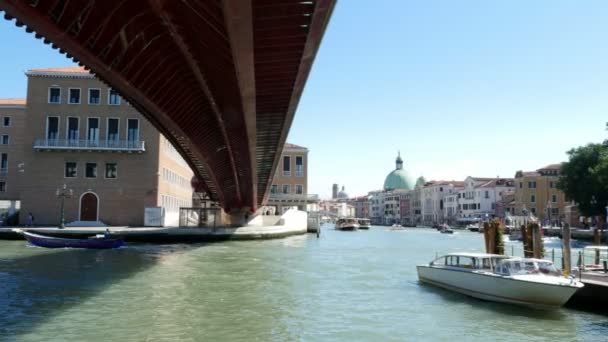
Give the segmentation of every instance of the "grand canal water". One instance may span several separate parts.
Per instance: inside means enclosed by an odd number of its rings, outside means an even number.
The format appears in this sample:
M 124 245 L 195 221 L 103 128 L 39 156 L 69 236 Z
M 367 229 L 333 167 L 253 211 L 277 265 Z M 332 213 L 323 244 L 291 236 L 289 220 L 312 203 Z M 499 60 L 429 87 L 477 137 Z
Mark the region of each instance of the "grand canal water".
M 312 235 L 299 236 L 277 240 L 228 242 L 192 245 L 133 245 L 117 250 L 100 251 L 63 249 L 51 250 L 27 246 L 24 241 L 0 241 L 0 340 L 15 341 L 378 341 L 605 341 L 608 335 L 608 317 L 568 309 L 546 312 L 476 300 L 418 283 L 414 265 L 432 260 L 437 252 L 482 250 L 481 234 L 463 232 L 453 235 L 445 235 L 429 229 L 413 229 L 406 231 L 391 231 L 384 227 L 373 227 L 370 231 L 342 232 L 325 227 L 319 239 Z

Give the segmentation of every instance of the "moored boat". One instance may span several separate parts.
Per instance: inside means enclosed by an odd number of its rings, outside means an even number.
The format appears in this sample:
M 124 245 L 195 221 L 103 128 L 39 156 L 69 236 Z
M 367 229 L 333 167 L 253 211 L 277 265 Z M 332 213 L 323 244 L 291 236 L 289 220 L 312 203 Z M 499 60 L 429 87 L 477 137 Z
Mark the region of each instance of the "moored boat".
M 370 219 L 358 218 L 359 229 L 370 229 L 371 225 L 371 221 Z
M 427 265 L 417 265 L 418 276 L 420 281 L 480 299 L 527 306 L 542 309 L 555 309 L 565 304 L 572 295 L 579 289 L 583 287 L 582 283 L 573 278 L 566 278 L 557 270 L 551 261 L 539 259 L 519 258 L 511 258 L 506 256 L 480 253 L 451 253 L 436 259 Z
M 446 224 L 442 224 L 440 230 L 439 228 L 440 233 L 447 234 L 453 234 L 454 232 L 452 228 L 448 225 Z
M 353 218 L 342 218 L 337 220 L 335 227 L 336 230 L 351 231 L 356 230 L 360 227 L 359 226 L 357 219 Z
M 393 224 L 390 229 L 393 230 L 404 230 L 405 228 L 400 224 Z
M 87 239 L 79 239 L 55 237 L 46 236 L 25 231 L 22 231 L 23 235 L 30 244 L 41 247 L 52 248 L 78 248 L 101 249 L 108 249 L 121 247 L 124 243 L 123 239 L 109 237 L 104 234 L 100 234 Z

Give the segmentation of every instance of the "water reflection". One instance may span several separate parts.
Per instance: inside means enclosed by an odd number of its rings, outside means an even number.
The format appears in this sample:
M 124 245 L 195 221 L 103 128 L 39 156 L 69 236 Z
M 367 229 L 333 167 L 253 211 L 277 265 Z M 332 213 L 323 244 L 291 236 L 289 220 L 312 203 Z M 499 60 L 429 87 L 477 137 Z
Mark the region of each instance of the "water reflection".
M 150 267 L 169 252 L 160 250 L 144 253 L 131 247 L 114 250 L 54 249 L 52 250 L 34 247 L 26 248 L 24 243 L 18 249 L 19 256 L 11 258 L 3 257 L 0 262 L 0 318 L 3 322 L 0 326 L 0 336 L 15 336 L 27 333 L 46 321 L 62 312 L 80 304 L 102 291 L 109 285 L 130 277 Z

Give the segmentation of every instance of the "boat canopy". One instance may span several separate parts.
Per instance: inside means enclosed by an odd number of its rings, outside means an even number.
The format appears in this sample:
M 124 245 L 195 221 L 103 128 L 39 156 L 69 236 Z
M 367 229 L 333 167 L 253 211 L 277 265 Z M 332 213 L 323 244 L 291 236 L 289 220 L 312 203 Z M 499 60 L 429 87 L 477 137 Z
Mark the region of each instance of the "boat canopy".
M 503 259 L 498 261 L 495 269 L 496 273 L 507 275 L 541 274 L 555 276 L 562 276 L 561 272 L 556 268 L 552 262 L 548 260 L 527 258 L 511 258 L 507 259 Z

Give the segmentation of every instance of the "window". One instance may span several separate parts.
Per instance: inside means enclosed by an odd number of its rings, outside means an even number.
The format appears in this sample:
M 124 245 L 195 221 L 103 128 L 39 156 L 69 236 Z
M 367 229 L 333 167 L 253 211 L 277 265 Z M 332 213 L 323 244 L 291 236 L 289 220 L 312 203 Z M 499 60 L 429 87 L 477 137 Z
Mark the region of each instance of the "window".
M 77 141 L 79 138 L 79 118 L 75 117 L 68 117 L 66 137 L 68 141 L 73 142 Z
M 274 184 L 271 187 L 271 194 L 277 194 L 278 192 L 278 185 Z
M 536 181 L 529 181 L 528 184 L 528 188 L 536 188 Z
M 97 164 L 95 163 L 86 163 L 85 176 L 87 178 L 96 178 L 97 176 Z
M 6 192 L 6 183 L 5 181 L 1 181 L 0 184 L 0 192 Z
M 554 215 L 558 215 L 559 213 L 559 208 L 551 208 L 551 214 Z
M 108 145 L 113 146 L 117 145 L 119 140 L 119 119 L 115 118 L 109 118 L 108 121 L 108 128 L 107 137 Z
M 282 193 L 285 194 L 289 194 L 290 192 L 290 185 L 288 184 L 286 184 L 282 186 Z
M 89 144 L 93 143 L 94 144 L 98 142 L 99 138 L 99 118 L 88 118 L 87 120 L 88 124 L 87 135 L 87 139 Z
M 519 182 L 519 188 L 522 188 L 523 186 L 523 182 Z
M 117 164 L 115 163 L 106 163 L 105 174 L 105 178 L 110 178 L 112 179 L 117 178 Z
M 89 89 L 89 93 L 88 104 L 93 105 L 99 105 L 100 103 L 100 89 Z
M 555 182 L 551 181 L 549 183 L 549 187 L 551 188 L 555 188 Z
M 486 190 L 485 193 L 485 198 L 488 199 L 489 197 L 489 191 Z
M 283 176 L 290 176 L 290 156 L 284 156 L 283 159 Z
M 8 145 L 9 143 L 9 135 L 2 135 L 2 138 L 1 143 L 4 145 Z
M 552 195 L 552 202 L 555 203 L 557 202 L 557 196 L 556 195 Z
M 109 89 L 108 92 L 108 104 L 111 105 L 120 105 L 121 100 L 119 95 L 118 92 L 113 89 Z
M 535 216 L 536 212 L 536 208 L 532 207 L 531 209 L 530 207 L 530 213 L 534 214 Z
M 137 119 L 128 119 L 127 122 L 127 138 L 128 146 L 130 147 L 134 147 L 138 144 L 139 140 L 139 120 Z
M 535 203 L 535 195 L 531 195 L 530 200 L 531 203 Z
M 61 89 L 57 87 L 53 87 L 49 88 L 49 95 L 48 102 L 57 104 L 61 103 Z
M 76 162 L 66 162 L 65 167 L 65 177 L 68 178 L 73 178 L 77 176 L 77 166 Z
M 295 186 L 296 192 L 296 194 L 300 194 L 299 195 L 303 194 L 303 185 L 299 185 L 299 184 Z
M 59 135 L 59 117 L 48 117 L 47 120 L 47 132 L 46 136 L 47 140 L 55 140 L 59 138 L 58 133 Z
M 1 172 L 5 173 L 7 172 L 8 164 L 8 154 L 6 153 L 2 153 L 0 156 L 0 170 Z
M 6 127 L 10 127 L 11 125 L 11 117 L 4 117 L 3 120 L 3 126 Z
M 68 103 L 71 104 L 80 104 L 80 89 L 78 88 L 69 88 L 69 96 Z
M 301 156 L 296 156 L 295 159 L 295 164 L 296 162 L 295 169 L 295 175 L 298 176 L 303 176 L 304 174 L 303 161 L 303 157 Z

